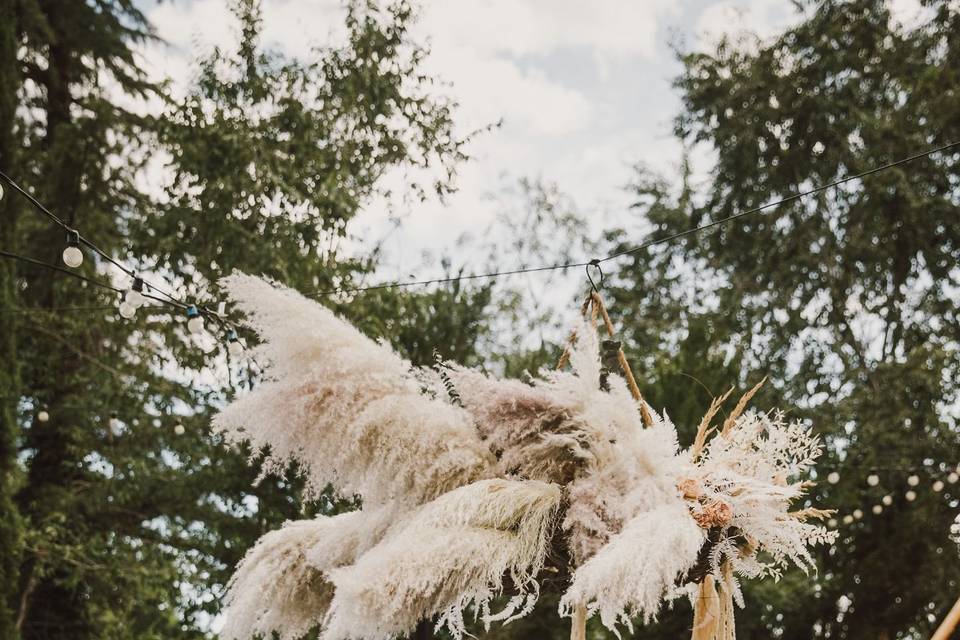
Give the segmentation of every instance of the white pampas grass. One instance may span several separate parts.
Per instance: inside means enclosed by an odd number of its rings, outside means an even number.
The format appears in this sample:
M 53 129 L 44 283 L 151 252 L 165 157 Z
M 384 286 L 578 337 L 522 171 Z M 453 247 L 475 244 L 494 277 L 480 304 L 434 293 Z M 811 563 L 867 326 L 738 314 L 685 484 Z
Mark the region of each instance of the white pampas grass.
M 561 614 L 596 615 L 615 633 L 635 617 L 652 620 L 664 600 L 683 592 L 683 581 L 700 580 L 709 572 L 723 583 L 724 597 L 739 598 L 735 575 L 776 576 L 791 562 L 807 570 L 813 564 L 808 545 L 830 541 L 837 534 L 809 521 L 827 513 L 814 509 L 788 510 L 805 488 L 803 480 L 820 451 L 819 442 L 798 424 L 786 424 L 781 414 L 742 413 L 758 386 L 743 397 L 711 441 L 710 423 L 728 393 L 712 403 L 690 451 L 681 451 L 670 418 L 652 413 L 647 428 L 623 378 L 605 371 L 606 388 L 600 389 L 601 365 L 596 330 L 584 321 L 569 354 L 570 371 L 546 371 L 532 384 L 496 379 L 448 362 L 433 370 L 416 370 L 386 346 L 373 342 L 319 304 L 257 278 L 235 274 L 222 283 L 262 338 L 252 355 L 266 364 L 267 382 L 221 411 L 214 423 L 230 442 L 248 441 L 266 455 L 265 472 L 298 462 L 314 491 L 331 484 L 342 496 L 360 495 L 364 511 L 292 524 L 263 537 L 242 561 L 228 588 L 225 636 L 242 640 L 275 632 L 287 640 L 319 627 L 321 640 L 389 640 L 410 633 L 424 620 L 435 619 L 459 640 L 466 632 L 463 613 L 472 608 L 485 624 L 527 614 L 538 598 L 545 559 L 570 561 L 571 583 L 561 599 Z M 513 596 L 500 612 L 490 612 L 491 600 L 501 595 Z M 733 629 L 731 603 L 723 628 Z
M 616 535 L 591 558 L 576 570 L 570 587 L 561 600 L 561 613 L 568 616 L 577 605 L 586 605 L 589 614 L 599 613 L 602 623 L 616 633 L 618 622 L 630 626 L 630 618 L 642 617 L 646 622 L 655 617 L 665 596 L 676 588 L 677 583 L 696 562 L 698 553 L 705 539 L 705 533 L 694 521 L 682 501 L 677 500 L 642 513 L 628 522 L 621 533 Z
M 487 475 L 493 459 L 473 428 L 470 416 L 462 409 L 422 395 L 408 364 L 387 346 L 373 342 L 324 307 L 288 289 L 277 288 L 258 278 L 235 274 L 222 280 L 223 286 L 264 341 L 253 350 L 253 356 L 266 362 L 268 381 L 222 410 L 214 420 L 214 426 L 232 442 L 249 441 L 256 451 L 266 452 L 265 472 L 285 467 L 290 460 L 297 461 L 305 469 L 311 487 L 317 492 L 331 482 L 342 496 L 361 495 L 367 504 L 383 504 L 396 500 L 420 502 Z
M 508 576 L 513 587 L 526 599 L 527 609 L 532 608 L 538 589 L 535 576 L 542 569 L 561 496 L 558 486 L 535 481 L 486 480 L 452 491 L 423 506 L 408 520 L 391 529 L 384 541 L 362 556 L 356 564 L 333 571 L 330 577 L 336 588 L 324 640 L 386 640 L 411 632 L 420 620 L 438 616 L 456 638 L 464 634 L 463 610 L 472 605 L 482 614 L 489 614 L 489 601 L 503 591 L 503 576 Z M 512 608 L 520 604 L 521 599 L 513 599 Z
M 265 534 L 241 561 L 227 586 L 224 614 L 225 622 L 221 635 L 225 638 L 243 640 L 260 635 L 267 637 L 275 631 L 282 640 L 299 638 L 321 622 L 335 593 L 326 573 L 334 568 L 353 563 L 359 554 L 370 548 L 382 536 L 390 515 L 383 509 L 377 512 L 355 511 L 336 516 L 289 522 L 280 529 Z

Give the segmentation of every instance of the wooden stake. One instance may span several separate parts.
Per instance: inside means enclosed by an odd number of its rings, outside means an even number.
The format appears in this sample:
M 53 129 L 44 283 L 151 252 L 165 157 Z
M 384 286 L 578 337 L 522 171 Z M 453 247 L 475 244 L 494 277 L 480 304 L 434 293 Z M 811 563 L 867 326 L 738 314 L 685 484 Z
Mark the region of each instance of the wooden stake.
M 941 624 L 931 638 L 931 640 L 950 640 L 954 631 L 960 623 L 960 599 L 959 597 Z
M 623 349 L 620 347 L 618 354 L 618 360 L 626 381 L 633 397 L 639 403 L 641 415 L 645 426 L 650 426 L 654 423 L 646 403 L 643 398 Z M 594 307 L 598 309 L 602 318 L 606 329 L 609 336 L 614 337 L 615 333 L 614 325 L 611 320 L 600 295 L 598 291 L 592 291 L 590 296 Z
M 570 640 L 586 640 L 586 625 L 587 613 L 585 605 L 576 605 L 571 622 L 571 631 Z
M 652 416 L 646 403 L 643 398 L 640 390 L 624 352 L 621 346 L 617 355 L 619 365 L 633 397 L 638 402 L 644 426 L 651 426 L 653 422 Z M 582 314 L 586 317 L 589 308 L 591 315 L 591 322 L 595 328 L 598 317 L 602 318 L 606 331 L 611 338 L 615 336 L 615 329 L 598 291 L 592 291 L 582 306 Z M 556 369 L 562 369 L 568 363 L 570 352 L 570 346 L 576 341 L 576 333 L 571 333 L 567 346 L 562 353 Z

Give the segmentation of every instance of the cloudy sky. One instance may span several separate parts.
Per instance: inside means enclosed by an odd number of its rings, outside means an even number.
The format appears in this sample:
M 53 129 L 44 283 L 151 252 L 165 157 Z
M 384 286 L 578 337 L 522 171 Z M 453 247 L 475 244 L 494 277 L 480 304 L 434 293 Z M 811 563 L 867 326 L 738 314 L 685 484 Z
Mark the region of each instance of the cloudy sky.
M 679 71 L 672 45 L 695 49 L 705 47 L 722 33 L 746 29 L 768 36 L 797 19 L 788 0 L 425 0 L 415 34 L 432 45 L 429 69 L 453 85 L 448 90 L 461 104 L 457 117 L 463 132 L 503 119 L 503 127 L 481 137 L 468 149 L 475 159 L 461 169 L 460 191 L 446 203 L 431 202 L 410 211 L 400 231 L 389 236 L 388 259 L 380 274 L 386 279 L 403 277 L 416 267 L 420 277 L 429 275 L 429 264 L 422 265 L 423 250 L 450 248 L 461 234 L 482 234 L 493 222 L 500 204 L 492 196 L 522 176 L 556 183 L 590 219 L 592 234 L 612 224 L 629 224 L 628 198 L 623 189 L 635 163 L 641 162 L 666 172 L 675 170 L 681 147 L 671 135 L 671 120 L 680 105 L 670 82 Z M 167 45 L 155 45 L 147 57 L 157 74 L 168 75 L 183 85 L 189 78 L 190 60 L 208 46 L 235 42 L 235 25 L 223 0 L 181 0 L 143 6 Z M 342 7 L 339 0 L 263 0 L 264 36 L 266 45 L 294 57 L 306 57 L 312 45 L 327 43 L 341 28 Z M 373 239 L 387 228 L 383 205 L 373 201 L 356 221 L 353 232 Z M 916 0 L 895 0 L 895 9 L 902 15 L 915 10 Z M 702 172 L 709 168 L 709 156 L 701 156 L 697 168 Z M 520 256 L 504 256 L 503 263 L 520 262 Z

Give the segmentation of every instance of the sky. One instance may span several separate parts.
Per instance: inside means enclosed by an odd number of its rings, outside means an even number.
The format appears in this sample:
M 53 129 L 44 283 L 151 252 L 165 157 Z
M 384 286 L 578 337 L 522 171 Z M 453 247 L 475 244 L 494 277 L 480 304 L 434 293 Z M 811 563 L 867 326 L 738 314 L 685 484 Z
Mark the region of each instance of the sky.
M 747 30 L 768 38 L 798 18 L 788 0 L 424 0 L 413 36 L 431 47 L 426 69 L 450 84 L 444 90 L 460 103 L 455 120 L 462 133 L 502 120 L 502 126 L 475 139 L 467 150 L 473 159 L 461 166 L 457 193 L 443 202 L 429 201 L 407 211 L 400 229 L 390 234 L 379 276 L 385 280 L 426 277 L 441 271 L 430 262 L 445 250 L 453 252 L 457 239 L 465 234 L 496 237 L 496 217 L 504 203 L 498 195 L 524 177 L 554 183 L 588 221 L 585 235 L 595 236 L 608 227 L 624 227 L 642 241 L 643 226 L 631 217 L 629 195 L 624 188 L 638 162 L 675 177 L 683 147 L 672 134 L 672 120 L 679 110 L 679 98 L 671 83 L 680 71 L 675 49 L 705 49 L 721 35 Z M 143 6 L 165 44 L 153 44 L 143 57 L 158 77 L 169 76 L 181 88 L 189 83 L 192 58 L 212 45 L 232 46 L 237 28 L 224 0 L 180 0 Z M 308 58 L 311 47 L 328 43 L 342 33 L 342 3 L 338 0 L 263 0 L 264 45 L 291 57 Z M 374 239 L 385 237 L 389 226 L 384 202 L 369 201 L 351 227 L 356 237 Z M 712 161 L 708 153 L 698 149 L 694 155 L 695 176 L 705 177 Z M 893 0 L 895 14 L 905 17 L 916 11 L 917 0 Z M 504 253 L 502 266 L 523 263 L 523 257 Z M 402 175 L 391 175 L 386 183 L 399 183 Z M 470 262 L 471 256 L 459 255 L 460 262 Z

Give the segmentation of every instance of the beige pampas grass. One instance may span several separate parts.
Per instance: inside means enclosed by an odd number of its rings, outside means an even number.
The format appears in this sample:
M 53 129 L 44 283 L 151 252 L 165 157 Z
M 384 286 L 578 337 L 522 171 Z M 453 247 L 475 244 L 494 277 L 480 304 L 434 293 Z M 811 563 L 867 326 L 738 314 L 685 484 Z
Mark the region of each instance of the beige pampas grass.
M 330 482 L 343 496 L 361 495 L 367 504 L 384 504 L 398 499 L 418 503 L 489 474 L 494 459 L 476 433 L 470 416 L 462 409 L 423 395 L 409 365 L 386 345 L 374 343 L 323 306 L 288 289 L 275 287 L 257 277 L 234 275 L 223 279 L 222 284 L 263 340 L 252 355 L 266 363 L 268 380 L 243 398 L 237 399 L 215 417 L 214 426 L 232 442 L 249 441 L 255 450 L 267 453 L 264 472 L 284 468 L 291 459 L 301 464 L 313 489 L 319 491 Z
M 501 618 L 514 613 L 516 608 L 531 609 L 539 589 L 534 578 L 542 568 L 553 531 L 556 512 L 562 495 L 558 486 L 535 481 L 486 480 L 452 491 L 421 507 L 412 517 L 390 529 L 384 541 L 362 556 L 356 564 L 333 571 L 330 577 L 336 588 L 324 640 L 387 640 L 411 632 L 421 620 L 437 616 L 456 638 L 464 634 L 463 610 L 471 606 L 490 619 Z M 505 575 L 522 597 L 513 599 L 509 610 L 496 617 L 489 614 L 490 600 L 503 592 Z
M 288 522 L 281 529 L 265 534 L 241 561 L 227 586 L 224 613 L 225 623 L 221 634 L 224 638 L 243 640 L 260 635 L 267 637 L 274 631 L 283 640 L 301 637 L 321 622 L 335 593 L 327 575 L 330 570 L 354 562 L 358 555 L 370 548 L 382 535 L 388 521 L 388 513 L 356 511 L 336 516 Z
M 640 617 L 648 621 L 655 617 L 665 596 L 674 589 L 677 582 L 695 564 L 699 550 L 705 540 L 705 533 L 692 519 L 686 506 L 679 499 L 642 513 L 628 522 L 621 533 L 614 536 L 591 558 L 575 571 L 571 585 L 561 600 L 561 613 L 568 616 L 577 605 L 586 605 L 590 616 L 597 612 L 606 628 L 616 631 L 618 623 L 630 626 L 632 617 Z
M 576 341 L 565 354 L 570 370 L 544 372 L 532 384 L 497 379 L 452 363 L 417 371 L 385 345 L 375 343 L 314 301 L 251 276 L 233 275 L 222 282 L 263 340 L 252 355 L 267 366 L 265 383 L 221 411 L 214 423 L 230 442 L 248 441 L 266 455 L 265 472 L 298 462 L 314 491 L 331 483 L 342 496 L 360 495 L 364 511 L 290 524 L 263 537 L 241 563 L 228 588 L 225 636 L 244 640 L 273 632 L 288 640 L 319 627 L 321 640 L 390 640 L 412 632 L 421 621 L 434 619 L 458 640 L 466 633 L 464 614 L 471 609 L 486 624 L 527 614 L 537 600 L 546 557 L 569 559 L 571 578 L 559 610 L 580 622 L 595 613 L 615 633 L 634 618 L 654 619 L 663 601 L 684 592 L 682 582 L 707 575 L 721 587 L 718 625 L 700 628 L 708 637 L 729 639 L 733 632 L 732 601 L 741 603 L 736 576 L 777 576 L 789 562 L 810 569 L 809 545 L 833 540 L 834 533 L 811 521 L 820 510 L 790 511 L 820 450 L 818 440 L 798 424 L 786 424 L 781 414 L 748 413 L 745 407 L 760 385 L 746 394 L 719 428 L 711 426 L 726 395 L 711 404 L 690 450 L 680 450 L 675 426 L 632 395 L 625 378 L 606 371 L 602 390 L 598 335 L 589 321 L 576 328 Z M 501 595 L 513 596 L 500 612 L 490 612 L 491 600 Z

